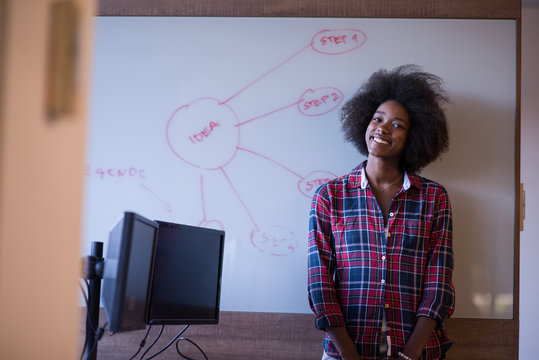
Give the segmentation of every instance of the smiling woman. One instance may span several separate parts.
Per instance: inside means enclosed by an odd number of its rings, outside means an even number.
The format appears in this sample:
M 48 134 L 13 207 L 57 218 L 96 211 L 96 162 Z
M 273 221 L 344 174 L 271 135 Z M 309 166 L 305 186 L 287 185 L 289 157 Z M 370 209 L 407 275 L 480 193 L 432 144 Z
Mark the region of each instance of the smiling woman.
M 390 71 L 380 70 L 371 76 L 354 97 L 343 107 L 342 122 L 345 135 L 368 159 L 350 173 L 326 183 L 316 191 L 312 203 L 309 226 L 309 300 L 316 317 L 316 327 L 327 332 L 324 341 L 324 359 L 384 359 L 397 357 L 407 359 L 441 359 L 452 344 L 445 333 L 444 322 L 454 311 L 452 228 L 451 206 L 446 190 L 440 185 L 414 173 L 438 157 L 448 146 L 446 119 L 440 105 L 446 100 L 438 77 L 421 71 L 419 67 L 407 64 Z
M 389 100 L 393 100 L 403 105 L 408 114 L 410 122 L 410 133 L 407 140 L 408 144 L 406 148 L 402 159 L 401 168 L 408 171 L 417 172 L 436 159 L 448 149 L 449 143 L 445 114 L 441 106 L 448 101 L 442 87 L 443 81 L 439 76 L 424 72 L 416 65 L 405 65 L 396 68 L 392 71 L 381 70 L 373 74 L 361 90 L 349 101 L 343 107 L 341 119 L 345 137 L 350 142 L 364 155 L 368 155 L 367 142 L 364 141 L 364 135 L 375 113 L 380 105 Z
M 376 111 L 373 118 L 366 131 L 365 138 L 367 145 L 369 155 L 376 157 L 384 157 L 394 159 L 398 169 L 400 159 L 405 148 L 406 140 L 409 132 L 410 122 L 408 112 L 405 107 L 395 100 L 388 100 L 380 105 Z

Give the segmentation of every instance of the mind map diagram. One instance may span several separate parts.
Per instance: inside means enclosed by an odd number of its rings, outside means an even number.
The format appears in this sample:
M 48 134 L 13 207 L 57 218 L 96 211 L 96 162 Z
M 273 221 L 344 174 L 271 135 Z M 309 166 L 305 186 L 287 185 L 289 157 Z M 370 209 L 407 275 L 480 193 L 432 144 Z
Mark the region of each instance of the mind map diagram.
M 306 117 L 313 117 L 323 115 L 335 110 L 343 103 L 343 92 L 335 87 L 329 86 L 306 90 L 291 103 L 267 113 L 248 119 L 240 119 L 229 103 L 233 99 L 238 97 L 261 79 L 270 75 L 305 51 L 310 50 L 326 55 L 340 55 L 356 50 L 366 42 L 367 38 L 365 33 L 357 29 L 345 29 L 329 30 L 325 29 L 316 33 L 311 39 L 310 43 L 276 66 L 260 76 L 237 92 L 224 100 L 211 97 L 202 97 L 178 108 L 171 115 L 166 126 L 166 136 L 169 147 L 176 157 L 194 167 L 204 170 L 220 172 L 238 199 L 251 222 L 250 241 L 253 246 L 262 252 L 277 256 L 285 256 L 294 253 L 297 243 L 294 234 L 283 226 L 275 225 L 260 225 L 253 215 L 228 175 L 226 169 L 227 165 L 231 163 L 239 152 L 244 152 L 273 163 L 298 178 L 297 189 L 303 196 L 311 198 L 318 186 L 337 176 L 325 170 L 314 170 L 303 176 L 276 160 L 250 149 L 241 146 L 241 128 L 247 124 L 286 109 L 295 107 L 300 114 Z M 204 211 L 203 218 L 198 225 L 223 229 L 222 223 L 217 219 L 207 219 Z M 202 207 L 204 209 L 204 176 L 200 175 Z
M 239 153 L 271 163 L 297 179 L 297 191 L 301 196 L 311 199 L 316 188 L 337 176 L 328 170 L 313 169 L 306 174 L 302 174 L 272 157 L 242 144 L 242 127 L 285 110 L 296 108 L 300 121 L 327 114 L 339 108 L 344 99 L 343 92 L 338 88 L 330 85 L 314 88 L 308 88 L 288 103 L 275 109 L 244 119 L 240 118 L 230 103 L 263 79 L 270 76 L 306 51 L 312 51 L 323 56 L 340 56 L 358 50 L 368 39 L 363 31 L 356 29 L 326 29 L 314 33 L 309 43 L 261 75 L 227 98 L 201 97 L 177 108 L 172 112 L 166 123 L 165 131 L 167 146 L 177 159 L 200 171 L 199 185 L 202 214 L 198 226 L 226 230 L 220 217 L 208 218 L 206 211 L 206 204 L 210 199 L 206 198 L 204 174 L 208 172 L 220 174 L 237 199 L 251 226 L 249 237 L 252 246 L 263 253 L 275 256 L 287 256 L 295 253 L 297 241 L 293 232 L 285 226 L 262 224 L 255 216 L 242 196 L 241 191 L 228 174 L 227 168 L 237 157 Z M 117 168 L 111 167 L 107 168 L 86 166 L 85 175 L 104 180 L 110 178 L 130 178 L 138 181 L 141 188 L 164 205 L 166 212 L 173 212 L 170 203 L 145 183 L 148 177 L 146 169 L 142 167 Z

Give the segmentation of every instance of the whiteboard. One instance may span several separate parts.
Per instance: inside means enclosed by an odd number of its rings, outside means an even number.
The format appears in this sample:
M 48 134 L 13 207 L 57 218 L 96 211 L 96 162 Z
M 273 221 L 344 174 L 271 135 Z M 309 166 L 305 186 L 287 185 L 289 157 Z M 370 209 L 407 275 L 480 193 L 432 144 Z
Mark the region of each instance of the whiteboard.
M 374 71 L 413 62 L 444 78 L 452 103 L 446 107 L 450 128 L 450 151 L 421 174 L 445 185 L 453 202 L 455 263 L 454 281 L 457 295 L 455 316 L 512 318 L 513 273 L 516 69 L 515 21 L 509 20 L 341 19 L 325 18 L 97 17 L 86 165 L 82 253 L 88 254 L 92 240 L 107 243 L 108 231 L 124 211 L 134 211 L 151 219 L 223 229 L 226 233 L 221 309 L 227 311 L 310 313 L 307 300 L 307 222 L 311 197 L 316 187 L 327 179 L 345 174 L 365 158 L 343 139 L 339 118 L 339 108 Z

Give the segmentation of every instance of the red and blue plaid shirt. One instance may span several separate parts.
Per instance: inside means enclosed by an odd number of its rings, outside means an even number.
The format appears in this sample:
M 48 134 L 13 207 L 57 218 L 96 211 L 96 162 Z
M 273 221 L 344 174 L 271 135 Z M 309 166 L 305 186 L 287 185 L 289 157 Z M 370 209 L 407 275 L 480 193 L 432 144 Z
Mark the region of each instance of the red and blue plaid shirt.
M 313 198 L 309 222 L 308 279 L 309 302 L 316 317 L 316 328 L 346 327 L 359 352 L 363 359 L 378 359 L 383 315 L 385 311 L 390 340 L 391 352 L 394 356 L 403 349 L 414 328 L 417 317 L 424 316 L 434 319 L 439 323 L 423 350 L 423 359 L 440 359 L 451 345 L 443 326 L 443 321 L 454 312 L 454 289 L 452 283 L 453 255 L 452 246 L 452 220 L 451 207 L 447 192 L 441 185 L 416 175 L 406 174 L 402 188 L 393 198 L 386 226 L 381 211 L 371 190 L 364 172 L 365 162 L 348 174 L 322 185 L 316 192 Z M 330 356 L 338 358 L 338 351 L 327 334 L 324 339 L 324 349 Z

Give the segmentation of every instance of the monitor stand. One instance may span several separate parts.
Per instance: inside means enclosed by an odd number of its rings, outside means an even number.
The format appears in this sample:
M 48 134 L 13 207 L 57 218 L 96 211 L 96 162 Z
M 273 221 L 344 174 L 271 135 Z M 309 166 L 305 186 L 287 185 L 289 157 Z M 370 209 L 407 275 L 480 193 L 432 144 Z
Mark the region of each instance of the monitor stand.
M 99 330 L 99 316 L 100 304 L 101 282 L 103 275 L 104 264 L 103 251 L 103 242 L 92 242 L 91 247 L 91 255 L 84 257 L 84 277 L 88 282 L 88 297 L 84 354 L 84 360 L 97 360 L 97 344 L 101 334 L 96 334 Z

